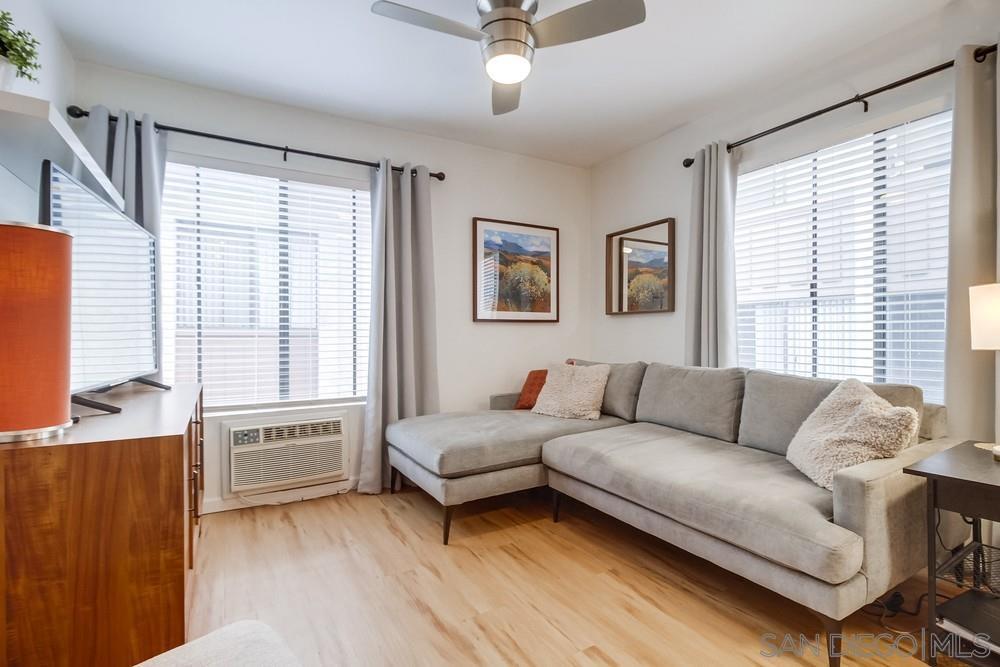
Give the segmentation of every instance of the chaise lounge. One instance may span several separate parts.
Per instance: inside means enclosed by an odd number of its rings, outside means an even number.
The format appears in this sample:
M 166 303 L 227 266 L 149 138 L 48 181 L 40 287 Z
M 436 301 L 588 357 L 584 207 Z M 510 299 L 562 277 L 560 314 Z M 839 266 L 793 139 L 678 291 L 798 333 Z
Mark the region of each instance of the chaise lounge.
M 753 370 L 692 368 L 663 365 L 612 364 L 601 419 L 587 423 L 510 410 L 434 415 L 400 421 L 387 429 L 393 488 L 402 474 L 445 506 L 444 541 L 447 545 L 452 509 L 467 501 L 548 484 L 555 491 L 554 519 L 558 521 L 559 499 L 563 493 L 757 583 L 809 608 L 823 620 L 830 641 L 830 664 L 838 664 L 836 645 L 842 620 L 919 571 L 925 565 L 926 547 L 924 481 L 902 473 L 905 466 L 959 442 L 946 436 L 913 443 L 894 458 L 876 460 L 844 469 L 835 474 L 832 492 L 817 485 L 786 460 L 784 452 L 801 424 L 838 383 Z M 869 385 L 889 403 L 925 412 L 920 389 L 911 385 Z M 944 515 L 939 536 L 948 548 L 962 544 L 968 530 L 961 518 Z M 940 435 L 941 409 L 928 407 L 921 431 L 925 435 Z M 492 408 L 511 407 L 511 395 L 492 399 Z
M 466 502 L 547 485 L 546 469 L 542 464 L 542 444 L 557 437 L 622 426 L 634 420 L 637 399 L 646 363 L 613 364 L 604 395 L 601 417 L 597 420 L 566 419 L 536 414 L 526 410 L 512 410 L 519 394 L 504 394 L 491 397 L 489 411 L 436 414 L 407 419 L 388 426 L 386 432 L 392 477 L 390 481 L 391 490 L 395 490 L 401 474 L 432 496 L 444 507 L 443 542 L 448 544 L 453 508 Z

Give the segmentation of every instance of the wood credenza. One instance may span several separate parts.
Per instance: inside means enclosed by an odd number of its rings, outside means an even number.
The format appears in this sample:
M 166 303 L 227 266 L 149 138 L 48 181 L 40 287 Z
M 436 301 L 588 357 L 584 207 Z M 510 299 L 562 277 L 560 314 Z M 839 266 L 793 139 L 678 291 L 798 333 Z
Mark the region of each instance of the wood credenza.
M 101 396 L 100 400 L 122 407 L 121 414 L 86 416 L 58 438 L 0 445 L 0 529 L 0 587 L 7 603 L 0 607 L 0 626 L 6 629 L 0 648 L 0 665 L 132 665 L 185 642 L 203 485 L 203 423 L 200 385 L 187 384 L 166 391 L 140 385 L 125 385 Z

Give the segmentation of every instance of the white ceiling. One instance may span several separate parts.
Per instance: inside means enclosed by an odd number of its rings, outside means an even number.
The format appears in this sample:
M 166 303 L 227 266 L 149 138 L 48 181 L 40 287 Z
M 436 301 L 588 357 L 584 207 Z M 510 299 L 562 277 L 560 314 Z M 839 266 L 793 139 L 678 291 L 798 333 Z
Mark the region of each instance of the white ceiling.
M 177 0 L 154 2 L 111 0 L 42 0 L 78 59 L 394 127 L 584 166 L 597 162 L 676 128 L 731 90 L 770 85 L 828 63 L 888 34 L 943 9 L 950 0 L 647 0 L 647 21 L 639 26 L 599 38 L 539 51 L 523 92 L 520 110 L 497 118 L 490 113 L 490 88 L 476 43 L 416 28 L 371 14 L 368 0 Z M 476 22 L 475 0 L 402 0 L 414 6 L 471 24 Z M 576 4 L 580 0 L 540 0 L 539 18 Z

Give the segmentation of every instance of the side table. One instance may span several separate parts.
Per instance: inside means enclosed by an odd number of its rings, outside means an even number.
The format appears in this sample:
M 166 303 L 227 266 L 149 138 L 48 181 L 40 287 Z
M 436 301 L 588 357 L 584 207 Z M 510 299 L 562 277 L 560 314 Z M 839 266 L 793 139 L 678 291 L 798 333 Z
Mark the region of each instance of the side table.
M 1000 666 L 1000 652 L 995 650 L 1000 644 L 1000 549 L 983 543 L 982 520 L 1000 521 L 1000 462 L 994 462 L 991 450 L 978 447 L 970 440 L 928 457 L 904 469 L 905 473 L 926 477 L 927 511 L 926 517 L 928 570 L 927 611 L 927 663 L 936 665 L 936 657 L 931 649 L 937 636 L 939 642 L 949 633 L 956 634 L 963 649 L 963 662 L 975 665 Z M 941 564 L 937 563 L 938 517 L 941 511 L 954 511 L 972 522 L 972 542 Z M 942 604 L 937 603 L 937 580 L 947 580 L 963 589 L 961 594 Z M 989 641 L 985 643 L 981 640 L 975 645 L 967 639 L 972 635 L 989 636 Z M 990 655 L 970 656 L 975 646 L 979 654 L 990 648 Z

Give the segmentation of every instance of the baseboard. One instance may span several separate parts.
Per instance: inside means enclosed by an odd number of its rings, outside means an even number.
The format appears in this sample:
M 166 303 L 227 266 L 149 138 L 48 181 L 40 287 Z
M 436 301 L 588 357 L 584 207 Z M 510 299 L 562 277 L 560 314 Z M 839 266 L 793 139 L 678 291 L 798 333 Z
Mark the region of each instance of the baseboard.
M 237 496 L 222 498 L 203 499 L 202 513 L 206 514 L 246 508 L 255 506 L 284 504 L 345 493 L 355 488 L 356 483 L 350 480 L 337 482 L 251 495 L 245 494 L 242 498 Z

